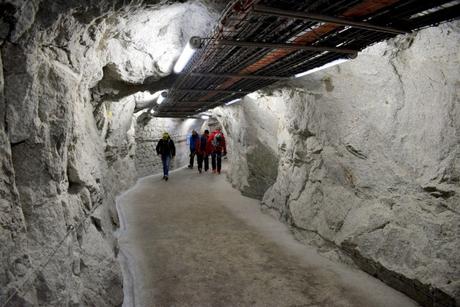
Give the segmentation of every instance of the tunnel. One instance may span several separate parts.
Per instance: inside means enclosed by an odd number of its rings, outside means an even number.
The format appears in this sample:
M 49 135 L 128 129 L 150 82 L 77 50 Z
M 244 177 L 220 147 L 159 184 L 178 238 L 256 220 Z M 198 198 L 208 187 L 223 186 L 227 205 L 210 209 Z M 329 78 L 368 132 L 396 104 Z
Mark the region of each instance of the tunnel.
M 459 307 L 460 303 L 460 1 L 380 0 L 303 1 L 287 0 L 112 0 L 3 0 L 0 9 L 0 306 L 400 306 Z M 206 129 L 226 138 L 221 169 L 200 169 L 192 153 L 192 130 L 201 137 Z M 176 147 L 166 176 L 158 146 L 167 132 Z M 200 153 L 214 158 L 214 151 Z

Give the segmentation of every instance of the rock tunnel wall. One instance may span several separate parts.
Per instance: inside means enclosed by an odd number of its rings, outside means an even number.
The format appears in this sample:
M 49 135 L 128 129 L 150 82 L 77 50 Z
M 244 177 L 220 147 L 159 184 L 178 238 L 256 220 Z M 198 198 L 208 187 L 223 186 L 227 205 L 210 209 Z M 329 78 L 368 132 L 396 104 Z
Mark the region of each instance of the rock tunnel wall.
M 116 97 L 121 83 L 133 92 L 148 78 L 154 81 L 171 73 L 172 65 L 190 36 L 205 34 L 218 16 L 198 1 L 156 4 L 159 1 L 36 1 L 5 1 L 1 2 L 0 31 L 1 58 L 0 66 L 0 301 L 2 306 L 8 300 L 7 306 L 118 306 L 123 302 L 122 279 L 116 256 L 118 247 L 112 232 L 118 227 L 118 217 L 115 208 L 115 196 L 132 185 L 137 175 L 135 165 L 135 136 L 136 123 L 134 115 L 138 96 Z M 99 86 L 102 79 L 110 81 Z
M 277 176 L 279 159 L 278 150 L 278 124 L 282 116 L 285 112 L 285 104 L 281 97 L 270 96 L 270 102 L 266 99 L 254 99 L 246 96 L 244 103 L 230 107 L 220 108 L 215 109 L 214 112 L 221 125 L 229 136 L 227 140 L 227 149 L 230 153 L 227 157 L 231 166 L 228 170 L 227 177 L 234 187 L 238 189 L 246 196 L 261 199 L 268 188 L 274 184 Z
M 307 243 L 317 245 L 323 254 L 346 261 L 351 259 L 361 268 L 414 298 L 425 306 L 454 306 L 460 302 L 460 235 L 460 91 L 460 22 L 453 22 L 369 47 L 351 62 L 284 84 L 279 84 L 270 90 L 251 95 L 238 105 L 217 109 L 215 113 L 224 127 L 229 139 L 231 169 L 228 175 L 230 181 L 244 193 L 262 199 L 262 206 L 291 226 L 296 236 Z

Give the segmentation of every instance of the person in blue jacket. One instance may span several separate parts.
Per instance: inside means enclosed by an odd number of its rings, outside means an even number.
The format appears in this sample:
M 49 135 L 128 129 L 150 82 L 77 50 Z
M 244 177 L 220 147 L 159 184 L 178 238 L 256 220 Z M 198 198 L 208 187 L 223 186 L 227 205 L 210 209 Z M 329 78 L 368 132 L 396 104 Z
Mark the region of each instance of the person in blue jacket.
M 196 154 L 198 149 L 199 149 L 200 138 L 196 130 L 192 130 L 192 134 L 190 137 L 189 143 L 190 149 L 190 161 L 188 166 L 191 170 L 193 168 L 194 160 Z

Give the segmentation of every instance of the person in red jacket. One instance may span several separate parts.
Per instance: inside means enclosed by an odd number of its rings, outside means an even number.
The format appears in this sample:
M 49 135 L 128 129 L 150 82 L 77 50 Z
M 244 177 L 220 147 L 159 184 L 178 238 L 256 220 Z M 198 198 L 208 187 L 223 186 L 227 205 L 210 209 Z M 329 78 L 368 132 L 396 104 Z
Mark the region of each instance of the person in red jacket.
M 221 164 L 222 154 L 226 155 L 227 151 L 226 150 L 226 144 L 224 135 L 220 129 L 216 129 L 209 137 L 207 143 L 207 151 L 211 156 L 211 160 L 213 174 L 217 172 L 219 175 L 221 171 Z

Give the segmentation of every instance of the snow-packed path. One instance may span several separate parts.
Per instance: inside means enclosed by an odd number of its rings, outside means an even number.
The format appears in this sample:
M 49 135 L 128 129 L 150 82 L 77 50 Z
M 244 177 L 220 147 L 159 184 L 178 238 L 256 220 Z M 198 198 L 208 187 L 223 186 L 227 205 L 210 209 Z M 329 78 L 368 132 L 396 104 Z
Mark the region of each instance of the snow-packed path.
M 118 198 L 118 207 L 122 221 L 122 228 L 119 235 L 121 261 L 124 265 L 125 293 L 125 306 L 333 306 L 417 306 L 413 301 L 366 274 L 343 265 L 334 263 L 318 255 L 314 250 L 295 241 L 286 226 L 260 211 L 258 201 L 244 197 L 225 180 L 225 173 L 219 176 L 208 173 L 198 174 L 196 170 L 182 169 L 171 174 L 168 182 L 161 181 L 161 176 L 144 177 L 135 187 Z

